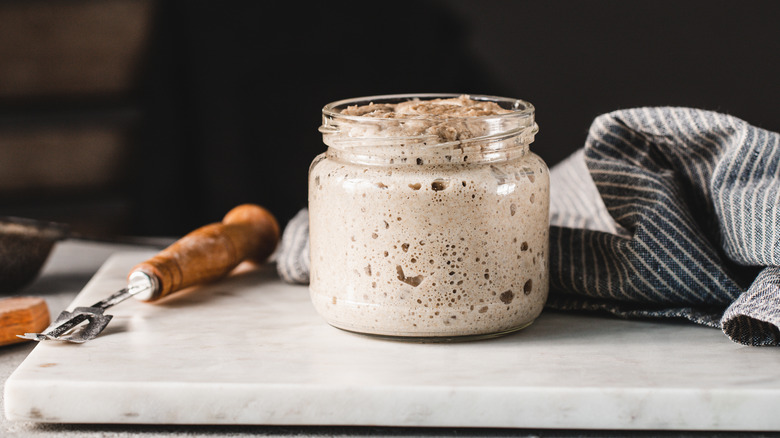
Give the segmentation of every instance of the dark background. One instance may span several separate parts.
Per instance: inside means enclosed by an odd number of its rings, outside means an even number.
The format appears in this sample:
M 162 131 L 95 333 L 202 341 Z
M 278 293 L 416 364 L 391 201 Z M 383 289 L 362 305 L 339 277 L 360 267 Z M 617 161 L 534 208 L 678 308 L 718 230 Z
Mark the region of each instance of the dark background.
M 0 214 L 64 221 L 77 228 L 109 234 L 179 235 L 208 222 L 219 220 L 234 205 L 251 201 L 268 207 L 283 224 L 306 203 L 306 180 L 309 161 L 324 149 L 318 129 L 322 105 L 334 100 L 376 94 L 428 92 L 491 94 L 527 99 L 536 106 L 540 132 L 532 148 L 552 166 L 582 145 L 594 116 L 626 107 L 665 105 L 688 106 L 729 113 L 762 128 L 780 132 L 777 104 L 780 97 L 780 1 L 586 1 L 456 0 L 368 2 L 282 2 L 79 0 L 53 2 L 33 0 L 0 2 Z

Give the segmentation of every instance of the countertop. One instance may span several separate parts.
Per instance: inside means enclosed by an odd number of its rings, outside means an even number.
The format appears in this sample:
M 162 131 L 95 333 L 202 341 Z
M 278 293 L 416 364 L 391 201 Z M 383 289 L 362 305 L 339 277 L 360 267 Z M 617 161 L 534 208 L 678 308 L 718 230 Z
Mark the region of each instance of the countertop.
M 380 427 L 318 426 L 202 426 L 178 425 L 88 425 L 14 422 L 1 418 L 0 423 L 0 436 L 6 437 L 71 436 L 77 437 L 118 436 L 480 436 L 489 437 L 512 436 L 741 436 L 780 436 L 776 433 L 755 433 L 723 432 L 717 433 L 682 431 L 598 431 L 541 429 L 536 430 L 501 428 Z M 110 244 L 75 241 L 64 241 L 56 246 L 41 275 L 33 284 L 18 293 L 20 295 L 34 295 L 46 297 L 53 318 L 68 305 L 100 267 L 113 254 L 137 251 L 148 252 L 149 248 Z M 4 383 L 35 346 L 31 343 L 24 343 L 0 348 L 0 377 Z M 678 324 L 681 333 L 701 333 L 702 328 Z M 749 347 L 731 346 L 729 341 L 723 336 L 724 347 L 738 350 Z

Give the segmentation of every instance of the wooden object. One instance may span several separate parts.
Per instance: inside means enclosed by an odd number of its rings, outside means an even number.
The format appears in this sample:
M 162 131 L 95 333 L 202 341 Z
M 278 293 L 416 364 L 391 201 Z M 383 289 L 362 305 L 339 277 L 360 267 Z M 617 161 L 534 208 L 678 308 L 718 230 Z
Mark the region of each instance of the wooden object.
M 26 341 L 16 336 L 29 332 L 34 333 L 42 332 L 50 323 L 50 316 L 48 307 L 44 299 L 36 297 L 13 297 L 9 298 L 0 299 L 0 345 L 6 345 Z
M 159 293 L 148 301 L 153 301 L 190 286 L 213 281 L 226 275 L 245 259 L 261 264 L 274 252 L 280 237 L 280 228 L 274 216 L 264 208 L 249 203 L 234 208 L 225 216 L 222 222 L 204 226 L 188 234 L 150 259 L 136 266 L 131 272 L 139 270 L 157 278 L 159 282 Z

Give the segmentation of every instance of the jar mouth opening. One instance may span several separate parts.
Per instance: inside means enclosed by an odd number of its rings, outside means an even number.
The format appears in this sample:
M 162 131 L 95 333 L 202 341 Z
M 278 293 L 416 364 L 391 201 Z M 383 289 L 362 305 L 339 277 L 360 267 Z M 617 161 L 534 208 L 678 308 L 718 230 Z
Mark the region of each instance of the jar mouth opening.
M 347 106 L 369 104 L 392 104 L 417 99 L 426 100 L 455 98 L 464 95 L 463 93 L 410 93 L 406 94 L 398 94 L 378 95 L 345 99 L 332 102 L 324 106 L 322 110 L 323 116 L 359 122 L 371 120 L 375 121 L 388 120 L 384 118 L 356 115 L 348 115 L 341 113 Z M 529 126 L 533 123 L 535 108 L 531 103 L 520 99 L 480 94 L 464 94 L 472 100 L 494 102 L 502 108 L 512 112 L 503 114 L 479 116 L 453 117 L 447 117 L 447 120 L 472 120 L 505 119 L 509 118 L 516 119 L 529 119 Z M 420 116 L 412 117 L 399 117 L 392 119 L 397 121 L 412 120 L 432 120 L 441 121 L 439 118 Z
M 334 148 L 355 151 L 362 149 L 367 153 L 391 155 L 400 147 L 421 153 L 428 154 L 455 148 L 463 150 L 477 148 L 481 150 L 503 148 L 527 147 L 533 141 L 539 127 L 535 122 L 535 107 L 530 103 L 520 99 L 480 94 L 446 93 L 411 93 L 380 95 L 344 99 L 327 104 L 322 110 L 322 124 L 319 128 L 325 144 Z M 342 113 L 346 108 L 374 105 L 378 106 L 416 101 L 460 99 L 459 98 L 480 102 L 488 102 L 498 105 L 503 111 L 497 113 L 464 115 L 448 113 L 442 114 L 396 114 L 388 117 Z

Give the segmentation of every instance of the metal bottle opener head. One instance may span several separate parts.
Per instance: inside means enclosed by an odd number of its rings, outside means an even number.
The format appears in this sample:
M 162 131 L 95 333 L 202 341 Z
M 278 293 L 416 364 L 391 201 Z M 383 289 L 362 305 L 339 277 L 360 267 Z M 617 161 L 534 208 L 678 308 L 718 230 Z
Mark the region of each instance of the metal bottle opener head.
M 78 307 L 71 312 L 67 311 L 61 312 L 57 319 L 42 333 L 27 333 L 18 336 L 22 338 L 39 341 L 46 340 L 52 340 L 67 341 L 77 343 L 82 343 L 94 338 L 106 327 L 112 318 L 112 315 L 103 315 L 103 308 L 93 307 Z
M 71 311 L 63 311 L 49 327 L 41 333 L 26 333 L 22 335 L 17 335 L 21 338 L 40 341 L 47 340 L 65 341 L 77 343 L 83 343 L 96 337 L 102 332 L 114 316 L 105 314 L 104 310 L 133 296 L 146 300 L 159 286 L 156 278 L 140 271 L 135 271 L 130 275 L 128 287 L 120 290 L 107 298 L 96 303 L 89 307 L 79 307 Z

